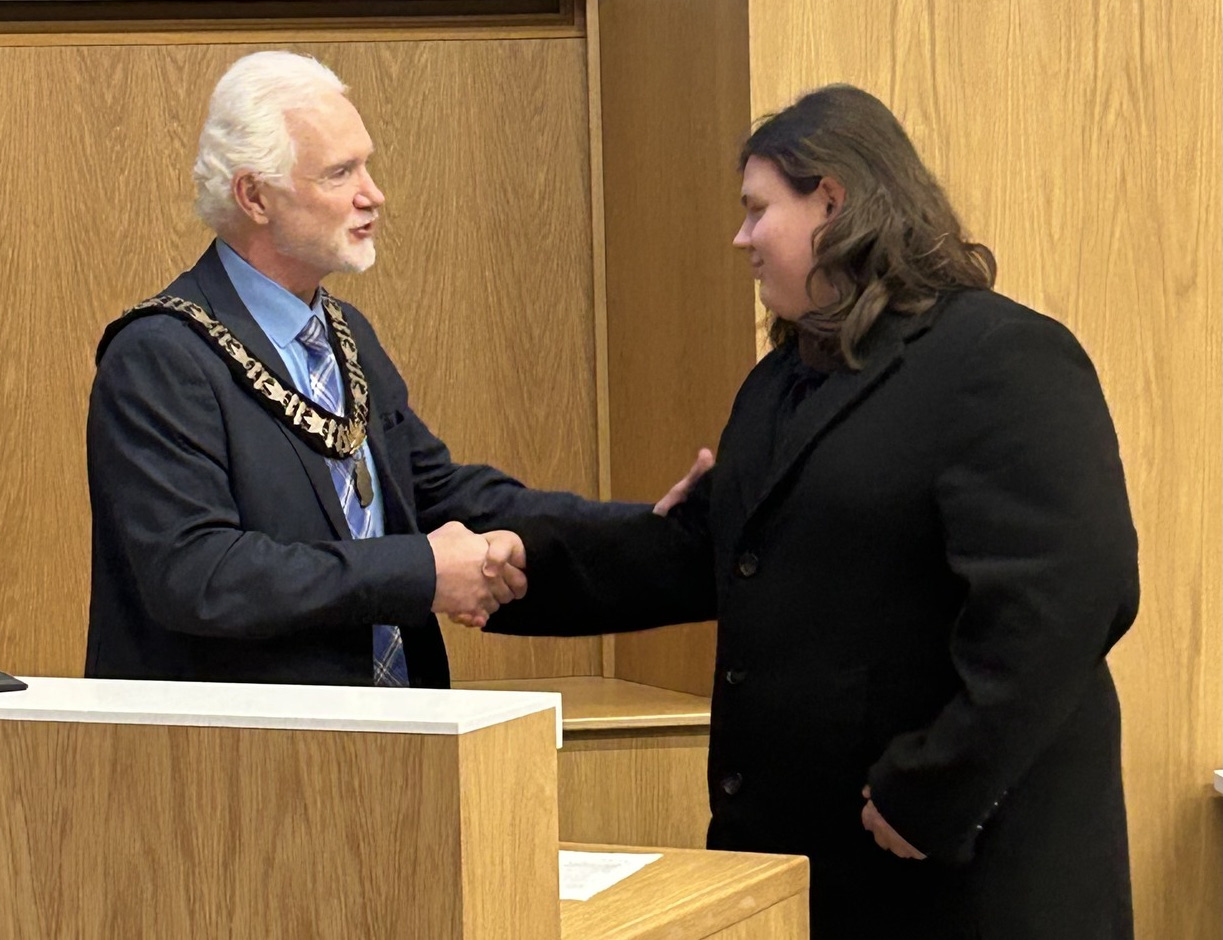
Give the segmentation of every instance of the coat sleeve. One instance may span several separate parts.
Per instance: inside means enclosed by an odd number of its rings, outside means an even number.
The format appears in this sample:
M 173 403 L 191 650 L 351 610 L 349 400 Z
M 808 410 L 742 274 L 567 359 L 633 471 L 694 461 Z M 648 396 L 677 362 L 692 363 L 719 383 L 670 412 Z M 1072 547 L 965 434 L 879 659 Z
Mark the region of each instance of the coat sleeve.
M 323 625 L 405 622 L 428 613 L 435 589 L 432 549 L 424 535 L 395 535 L 377 539 L 280 542 L 262 532 L 245 530 L 230 486 L 228 440 L 215 383 L 231 381 L 225 368 L 185 325 L 169 317 L 149 317 L 123 329 L 101 360 L 92 392 L 87 430 L 91 500 L 96 524 L 110 527 L 109 545 L 121 554 L 145 608 L 167 629 L 202 635 L 249 638 L 278 636 Z
M 532 517 L 515 521 L 510 527 L 519 532 L 526 548 L 528 588 L 527 597 L 504 606 L 491 617 L 485 631 L 523 635 L 589 635 L 636 630 L 668 624 L 704 621 L 717 615 L 713 550 L 708 528 L 708 495 L 714 470 L 704 476 L 684 504 L 674 508 L 665 519 L 645 509 L 619 518 Z
M 949 652 L 963 687 L 929 726 L 894 738 L 869 773 L 872 797 L 884 818 L 907 840 L 928 855 L 954 861 L 970 858 L 977 833 L 1075 710 L 1108 650 L 1133 621 L 1138 603 L 1137 547 L 1114 428 L 1092 364 L 1068 330 L 1046 317 L 1029 317 L 992 327 L 963 364 L 963 376 L 949 404 L 943 448 L 946 458 L 935 486 L 949 566 L 965 585 L 965 599 L 952 629 Z
M 511 522 L 527 516 L 546 515 L 577 519 L 615 519 L 639 514 L 649 508 L 640 504 L 591 500 L 572 493 L 531 489 L 516 479 L 488 465 L 454 463 L 446 446 L 409 407 L 406 418 L 412 440 L 411 483 L 421 531 L 430 532 L 450 521 L 458 521 L 477 531 L 512 527 Z

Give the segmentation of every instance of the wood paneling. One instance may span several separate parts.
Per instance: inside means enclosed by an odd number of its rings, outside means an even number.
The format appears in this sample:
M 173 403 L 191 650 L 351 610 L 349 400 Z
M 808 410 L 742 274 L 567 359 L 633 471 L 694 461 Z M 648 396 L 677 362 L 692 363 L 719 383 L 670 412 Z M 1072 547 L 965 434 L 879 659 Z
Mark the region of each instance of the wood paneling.
M 283 48 L 290 45 L 324 43 L 470 41 L 581 38 L 584 34 L 582 24 L 563 26 L 479 25 L 431 24 L 393 27 L 347 26 L 339 33 L 335 27 L 281 22 L 241 26 L 192 21 L 178 24 L 173 32 L 138 23 L 109 24 L 82 31 L 91 24 L 76 23 L 0 24 L 0 46 L 38 47 L 90 45 L 111 46 L 137 45 L 148 46 L 252 44 L 264 48 Z
M 559 827 L 562 840 L 642 846 L 704 847 L 709 818 L 706 771 L 708 753 L 709 699 L 600 676 L 567 678 L 463 682 L 458 687 L 519 691 L 553 691 L 562 694 L 564 744 L 558 756 Z
M 559 822 L 561 839 L 576 841 L 597 841 L 636 846 L 657 845 L 699 849 L 704 846 L 710 818 L 706 771 L 709 740 L 708 727 L 642 729 L 620 732 L 566 732 L 564 746 L 558 755 Z
M 592 294 L 594 328 L 598 447 L 598 491 L 601 498 L 611 498 L 608 361 L 607 294 L 605 236 L 605 211 L 601 71 L 601 41 L 599 29 L 598 0 L 585 0 L 584 14 L 587 25 L 587 76 L 590 170 Z M 614 660 L 614 645 L 608 640 L 604 645 L 604 676 L 608 675 L 609 660 Z
M 602 0 L 599 10 L 608 311 L 612 489 L 616 498 L 654 501 L 688 468 L 699 446 L 715 447 L 738 386 L 752 365 L 751 330 L 742 322 L 751 309 L 751 281 L 748 267 L 730 245 L 739 221 L 736 157 L 749 117 L 745 3 L 729 0 Z
M 1223 840 L 1218 799 L 1210 791 L 1210 770 L 1220 765 L 1223 707 L 1220 668 L 1221 386 L 1221 125 L 1220 7 L 1207 0 L 1078 5 L 1046 0 L 966 4 L 879 0 L 850 5 L 823 0 L 752 4 L 752 104 L 757 115 L 787 104 L 802 91 L 837 80 L 868 88 L 896 111 L 931 167 L 940 175 L 972 234 L 996 249 L 1000 290 L 1069 324 L 1094 358 L 1117 424 L 1139 533 L 1144 597 L 1137 625 L 1110 658 L 1120 687 L 1137 927 L 1140 940 L 1216 938 L 1223 927 Z
M 604 173 L 611 490 L 615 498 L 654 501 L 687 470 L 700 446 L 715 448 L 737 389 L 753 363 L 752 290 L 748 267 L 730 245 L 738 220 L 736 157 L 749 121 L 747 0 L 603 0 L 598 4 Z M 714 630 L 710 624 L 615 636 L 615 676 L 704 695 L 710 690 L 714 655 Z
M 460 806 L 462 835 L 463 937 L 495 939 L 514 937 L 523 940 L 557 936 L 561 902 L 554 886 L 559 883 L 557 806 L 558 801 L 554 743 L 555 715 L 551 710 L 461 735 L 458 739 Z M 417 876 L 426 895 L 444 893 L 427 871 Z M 428 936 L 428 932 L 405 929 L 400 936 Z
M 536 940 L 557 935 L 554 715 L 548 711 L 459 736 L 329 732 L 24 721 L 0 721 L 0 891 L 0 936 L 7 938 L 225 937 L 276 938 L 408 937 Z
M 560 693 L 563 700 L 563 727 L 565 732 L 598 731 L 624 732 L 637 729 L 678 728 L 708 728 L 710 719 L 710 702 L 708 698 L 622 680 L 588 676 L 494 681 L 455 681 L 454 688 L 481 689 L 504 691 L 543 691 Z
M 441 622 L 454 680 L 481 679 L 494 680 L 524 677 L 585 676 L 600 674 L 601 642 L 600 637 L 567 638 L 539 637 L 515 637 L 489 634 L 456 624 L 443 616 Z
M 714 622 L 668 626 L 652 630 L 614 635 L 615 653 L 615 674 L 628 680 L 707 697 L 712 695 L 716 636 Z
M 807 940 L 808 860 L 800 857 L 739 853 L 669 850 L 659 859 L 586 902 L 564 901 L 561 905 L 562 937 L 566 940 L 674 940 L 678 938 L 717 938 L 721 940 Z M 618 851 L 617 846 L 561 845 L 566 849 Z M 777 906 L 782 910 L 767 914 Z
M 584 43 L 574 40 L 324 43 L 295 46 L 329 63 L 350 86 L 378 148 L 373 169 L 388 198 L 376 267 L 365 276 L 333 278 L 332 290 L 366 310 L 409 383 L 414 407 L 462 460 L 493 463 L 535 485 L 596 495 L 596 418 L 591 283 L 587 103 Z M 83 434 L 94 347 L 104 324 L 192 263 L 210 237 L 192 215 L 191 162 L 211 86 L 229 63 L 256 46 L 199 45 L 0 47 L 0 190 L 8 231 L 0 257 L 0 300 L 6 313 L 0 347 L 4 449 L 0 517 L 8 561 L 0 590 L 0 669 L 32 675 L 79 675 L 83 665 L 89 570 L 89 524 Z M 598 674 L 601 640 L 507 640 L 452 633 L 456 677 Z
M 171 3 L 158 3 L 153 0 L 7 0 L 0 12 L 0 21 L 44 23 L 90 21 L 118 30 L 122 21 L 155 22 L 183 27 L 184 23 L 242 20 L 257 22 L 310 19 L 330 24 L 382 20 L 399 25 L 409 25 L 415 21 L 452 20 L 460 23 L 469 20 L 539 21 L 572 19 L 574 0 L 393 0 L 349 0 L 341 5 L 323 0 L 175 0 Z
M 751 917 L 708 936 L 705 940 L 778 940 L 782 938 L 794 938 L 798 940 L 809 938 L 809 904 L 805 894 L 796 894 L 752 915 Z

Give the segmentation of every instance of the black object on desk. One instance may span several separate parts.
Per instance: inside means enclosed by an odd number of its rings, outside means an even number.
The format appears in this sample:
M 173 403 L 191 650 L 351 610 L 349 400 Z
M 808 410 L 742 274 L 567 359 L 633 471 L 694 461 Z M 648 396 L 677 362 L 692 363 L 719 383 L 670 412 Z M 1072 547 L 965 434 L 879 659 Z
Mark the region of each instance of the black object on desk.
M 0 692 L 17 691 L 23 690 L 28 688 L 26 683 L 4 672 L 0 672 Z

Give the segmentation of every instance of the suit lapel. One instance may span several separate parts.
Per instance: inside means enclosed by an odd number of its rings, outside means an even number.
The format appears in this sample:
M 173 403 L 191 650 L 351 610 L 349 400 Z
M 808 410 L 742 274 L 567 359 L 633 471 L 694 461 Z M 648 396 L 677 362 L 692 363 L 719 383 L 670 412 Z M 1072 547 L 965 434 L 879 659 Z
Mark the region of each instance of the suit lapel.
M 224 324 L 249 352 L 287 380 L 290 373 L 276 347 L 248 311 L 235 290 L 221 262 L 214 242 L 200 259 L 193 271 L 200 289 L 211 309 L 211 314 Z M 311 449 L 278 421 L 273 421 L 296 451 L 322 508 L 338 538 L 352 538 L 325 458 Z
M 392 464 L 385 445 L 385 434 L 378 417 L 377 402 L 372 400 L 373 390 L 371 385 L 371 416 L 368 428 L 368 442 L 378 476 L 382 495 L 385 531 L 389 533 L 400 533 L 415 534 L 419 531 L 395 475 L 390 472 Z
M 862 367 L 858 372 L 834 372 L 815 393 L 808 396 L 795 413 L 793 427 L 767 474 L 762 488 L 748 504 L 745 523 L 760 511 L 771 497 L 819 443 L 830 428 L 847 417 L 854 408 L 879 388 L 902 363 L 907 343 L 929 330 L 932 312 L 914 317 L 883 313 L 872 329 L 861 351 Z

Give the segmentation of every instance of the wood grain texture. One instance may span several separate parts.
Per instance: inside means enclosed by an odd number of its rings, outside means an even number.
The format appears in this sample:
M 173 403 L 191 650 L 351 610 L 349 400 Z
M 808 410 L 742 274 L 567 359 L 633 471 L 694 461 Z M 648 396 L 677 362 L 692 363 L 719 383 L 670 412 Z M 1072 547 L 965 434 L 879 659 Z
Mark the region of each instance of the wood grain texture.
M 793 895 L 766 908 L 739 922 L 707 936 L 706 940 L 771 940 L 775 938 L 794 938 L 798 940 L 807 940 L 811 935 L 811 908 L 808 904 L 806 894 Z
M 421 937 L 451 938 L 556 937 L 554 802 L 535 802 L 554 792 L 552 715 L 532 715 L 464 737 L 10 721 L 0 722 L 0 830 L 6 850 L 0 854 L 0 936 L 17 938 L 223 936 L 236 938 Z
M 709 935 L 705 940 L 770 940 L 774 938 L 793 938 L 805 940 L 810 937 L 809 926 L 809 905 L 805 892 L 792 896 L 756 913 L 744 920 Z
M 579 841 L 605 841 L 625 845 L 661 845 L 685 848 L 703 848 L 710 819 L 707 779 L 708 729 L 678 728 L 674 729 L 642 729 L 620 732 L 566 732 L 564 746 L 558 755 L 559 821 L 561 839 Z
M 700 446 L 716 447 L 736 390 L 753 363 L 752 290 L 746 262 L 736 257 L 730 241 L 738 225 L 736 157 L 749 120 L 747 0 L 602 0 L 599 4 L 607 288 L 610 460 L 612 494 L 615 498 L 654 501 L 687 470 Z M 615 676 L 703 695 L 710 691 L 714 654 L 714 630 L 710 624 L 615 636 Z
M 1223 102 L 1220 7 L 1206 0 L 1070 5 L 1047 0 L 969 4 L 876 0 L 850 6 L 823 0 L 779 0 L 751 5 L 752 105 L 756 115 L 784 106 L 804 90 L 837 80 L 869 89 L 897 112 L 926 160 L 941 177 L 972 234 L 995 248 L 1001 291 L 1069 324 L 1097 365 L 1117 425 L 1139 534 L 1144 597 L 1138 623 L 1110 658 L 1120 688 L 1137 930 L 1140 940 L 1216 938 L 1223 927 L 1223 826 L 1210 782 L 1223 734 L 1223 683 L 1220 670 L 1221 386 L 1221 109 Z
M 663 687 L 706 698 L 712 695 L 716 639 L 716 624 L 708 623 L 675 625 L 647 631 L 615 634 L 616 660 L 616 675 L 631 681 Z
M 142 23 L 118 23 L 90 29 L 87 24 L 63 24 L 59 23 L 19 24 L 5 23 L 0 31 L 0 46 L 37 47 L 93 45 L 100 46 L 153 46 L 238 44 L 280 48 L 287 44 L 330 42 L 478 41 L 516 39 L 562 39 L 583 37 L 583 30 L 578 26 L 453 25 L 439 24 L 390 27 L 350 26 L 338 31 L 335 25 L 269 23 L 226 27 L 200 21 L 185 21 L 172 30 L 152 28 Z
M 473 679 L 477 681 L 523 677 L 546 677 L 558 675 L 591 675 L 600 672 L 601 637 L 554 638 L 550 637 L 517 637 L 488 634 L 454 623 L 444 616 L 441 622 L 454 680 Z
M 594 330 L 598 447 L 598 491 L 600 498 L 611 499 L 608 352 L 607 303 L 602 107 L 601 88 L 601 55 L 598 8 L 600 0 L 585 0 L 584 15 L 587 32 L 587 80 L 590 168 L 592 293 Z M 614 661 L 614 643 L 604 644 L 603 676 L 615 675 L 608 669 L 609 659 Z
M 805 857 L 664 849 L 661 858 L 586 902 L 561 902 L 561 936 L 567 940 L 670 940 L 677 938 L 720 938 L 724 940 L 807 940 L 807 916 L 808 863 Z M 562 848 L 598 851 L 621 851 L 621 846 L 575 845 L 562 844 Z M 785 905 L 780 916 L 752 920 L 776 905 Z M 796 904 L 802 907 L 802 917 L 797 913 Z
M 599 7 L 607 274 L 613 494 L 619 499 L 655 500 L 689 467 L 698 446 L 715 446 L 740 382 L 752 365 L 751 334 L 743 315 L 751 310 L 751 281 L 746 263 L 737 257 L 730 241 L 738 225 L 736 157 L 749 115 L 745 4 L 736 0 L 683 0 L 657 4 L 649 0 L 602 0 Z
M 537 486 L 597 494 L 596 423 L 591 283 L 587 102 L 582 39 L 454 42 L 334 42 L 294 46 L 330 64 L 349 84 L 378 148 L 373 169 L 388 198 L 377 266 L 362 277 L 336 277 L 330 287 L 368 312 L 408 382 L 416 409 L 461 460 L 490 462 Z M 89 524 L 83 434 L 94 347 L 104 324 L 194 262 L 210 237 L 192 215 L 190 169 L 210 87 L 231 61 L 258 46 L 199 45 L 0 48 L 0 185 L 11 233 L 0 256 L 0 300 L 8 314 L 0 345 L 4 436 L 17 443 L 0 460 L 6 481 L 0 511 L 10 562 L 0 586 L 0 669 L 31 675 L 79 675 L 83 666 L 89 567 Z M 599 673 L 600 638 L 524 640 L 486 638 L 451 630 L 453 671 L 459 678 Z
M 119 22 L 152 23 L 169 26 L 192 22 L 211 23 L 221 21 L 246 20 L 262 23 L 304 19 L 334 23 L 385 21 L 409 24 L 414 21 L 442 20 L 451 22 L 502 20 L 506 22 L 572 19 L 573 0 L 396 0 L 351 0 L 339 6 L 326 0 L 177 0 L 171 6 L 151 0 L 7 0 L 0 14 L 0 20 L 43 24 L 92 22 L 104 27 L 116 28 Z
M 519 691 L 552 691 L 561 693 L 564 743 L 558 756 L 559 830 L 563 840 L 631 845 L 661 845 L 688 848 L 703 848 L 710 816 L 706 780 L 708 753 L 709 699 L 599 676 L 566 678 L 462 682 L 456 687 Z
M 507 691 L 541 691 L 556 692 L 562 695 L 563 728 L 566 733 L 584 731 L 626 731 L 642 728 L 709 728 L 710 702 L 708 698 L 616 679 L 597 677 L 557 677 L 538 679 L 489 681 L 481 680 L 454 683 L 455 688 L 489 689 Z
M 549 710 L 459 736 L 460 809 L 463 840 L 462 855 L 463 938 L 493 940 L 534 940 L 559 936 L 557 781 L 554 714 Z M 518 810 L 510 812 L 505 804 L 507 794 Z M 411 932 L 406 936 L 430 936 Z

